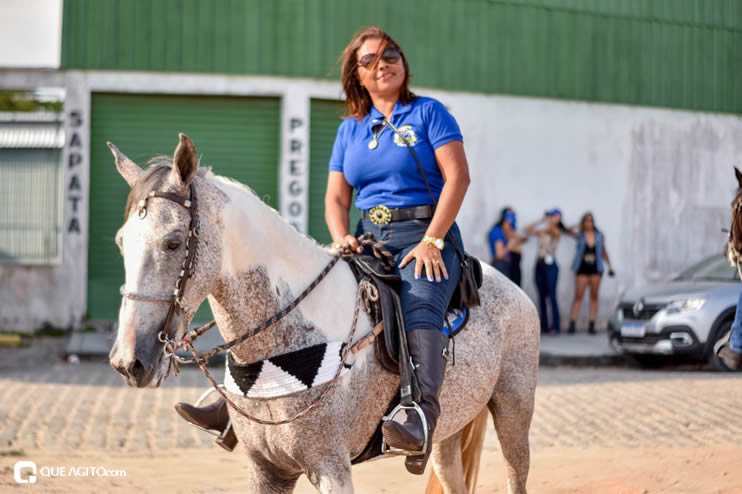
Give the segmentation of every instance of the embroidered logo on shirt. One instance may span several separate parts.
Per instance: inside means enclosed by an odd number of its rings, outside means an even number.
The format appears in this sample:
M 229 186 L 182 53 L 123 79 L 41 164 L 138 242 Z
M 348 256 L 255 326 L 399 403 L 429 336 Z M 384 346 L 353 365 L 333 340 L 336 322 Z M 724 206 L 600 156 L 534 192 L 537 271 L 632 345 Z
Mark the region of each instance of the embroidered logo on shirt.
M 404 136 L 411 146 L 413 146 L 419 141 L 411 125 L 404 125 L 398 128 L 399 132 Z M 401 147 L 405 147 L 406 145 L 400 136 L 395 133 L 393 138 L 395 143 L 396 144 Z

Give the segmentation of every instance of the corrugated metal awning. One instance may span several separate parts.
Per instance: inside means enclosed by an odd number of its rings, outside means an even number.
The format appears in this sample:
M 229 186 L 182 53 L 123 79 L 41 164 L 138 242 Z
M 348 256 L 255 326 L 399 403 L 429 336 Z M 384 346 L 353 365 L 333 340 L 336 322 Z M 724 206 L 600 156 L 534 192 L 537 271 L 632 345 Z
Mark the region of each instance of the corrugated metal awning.
M 0 149 L 16 148 L 47 149 L 58 149 L 64 147 L 65 137 L 63 125 L 58 115 L 54 114 L 6 114 L 0 114 Z

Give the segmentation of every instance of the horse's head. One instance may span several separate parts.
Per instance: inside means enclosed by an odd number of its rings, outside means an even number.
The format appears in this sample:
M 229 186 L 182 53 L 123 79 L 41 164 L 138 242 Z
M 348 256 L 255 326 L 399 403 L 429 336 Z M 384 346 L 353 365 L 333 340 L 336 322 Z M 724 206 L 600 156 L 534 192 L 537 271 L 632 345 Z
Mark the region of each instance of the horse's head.
M 736 196 L 732 203 L 732 220 L 729 232 L 729 239 L 727 251 L 728 256 L 731 262 L 736 265 L 742 254 L 742 173 L 735 166 L 735 174 L 738 184 L 738 188 Z
M 209 196 L 205 180 L 196 177 L 199 166 L 195 146 L 187 136 L 180 134 L 180 142 L 172 158 L 158 158 L 144 171 L 109 142 L 118 170 L 131 187 L 125 211 L 125 222 L 114 237 L 124 260 L 125 282 L 121 291 L 123 296 L 118 321 L 118 335 L 109 357 L 112 366 L 125 377 L 127 385 L 141 387 L 157 387 L 169 374 L 171 362 L 163 343 L 164 336 L 174 339 L 182 337 L 199 304 L 205 299 L 214 283 L 219 270 L 219 243 L 207 238 L 214 233 L 206 224 L 198 225 L 206 216 L 205 199 Z M 197 190 L 196 201 L 190 202 Z

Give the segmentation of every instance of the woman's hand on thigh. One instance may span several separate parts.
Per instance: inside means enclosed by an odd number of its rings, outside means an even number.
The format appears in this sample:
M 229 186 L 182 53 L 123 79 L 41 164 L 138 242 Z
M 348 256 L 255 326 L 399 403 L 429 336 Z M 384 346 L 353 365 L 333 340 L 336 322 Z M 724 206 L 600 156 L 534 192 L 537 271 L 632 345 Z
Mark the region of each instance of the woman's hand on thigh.
M 423 267 L 429 281 L 434 281 L 441 282 L 442 277 L 448 280 L 448 273 L 440 251 L 433 245 L 427 242 L 421 241 L 405 256 L 399 266 L 399 270 L 403 268 L 414 259 L 415 261 L 415 279 L 421 278 Z

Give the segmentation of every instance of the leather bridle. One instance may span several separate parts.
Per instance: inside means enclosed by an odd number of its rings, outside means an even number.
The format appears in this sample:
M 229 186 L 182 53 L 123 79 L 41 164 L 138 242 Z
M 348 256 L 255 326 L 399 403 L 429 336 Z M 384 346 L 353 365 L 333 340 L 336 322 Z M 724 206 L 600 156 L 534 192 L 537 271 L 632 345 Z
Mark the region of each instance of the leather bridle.
M 163 325 L 158 334 L 158 340 L 163 343 L 166 354 L 174 354 L 175 350 L 174 341 L 177 328 L 170 329 L 174 316 L 190 310 L 183 300 L 183 296 L 187 281 L 193 275 L 197 260 L 198 240 L 200 232 L 200 221 L 198 216 L 196 191 L 194 186 L 190 183 L 190 200 L 177 194 L 158 191 L 150 191 L 145 198 L 139 201 L 137 214 L 140 219 L 144 219 L 147 214 L 148 199 L 163 198 L 176 203 L 187 209 L 190 215 L 190 222 L 186 240 L 186 256 L 182 263 L 180 271 L 175 283 L 173 294 L 154 295 L 140 294 L 126 290 L 124 284 L 120 288 L 120 294 L 124 297 L 132 300 L 156 303 L 170 303 L 169 308 Z
M 742 254 L 736 249 L 734 239 L 735 227 L 737 224 L 737 217 L 742 210 L 742 196 L 740 196 L 732 203 L 732 220 L 728 236 L 727 252 L 729 259 L 732 264 L 736 265 L 740 279 L 742 279 Z
M 162 198 L 175 202 L 190 211 L 190 225 L 186 240 L 187 253 L 175 284 L 175 288 L 172 295 L 148 295 L 127 291 L 123 284 L 120 289 L 121 296 L 137 301 L 170 304 L 166 318 L 158 335 L 158 341 L 162 342 L 165 357 L 170 359 L 170 365 L 178 375 L 178 363 L 196 363 L 218 393 L 225 399 L 226 403 L 241 415 L 251 421 L 265 425 L 279 425 L 291 423 L 313 410 L 322 402 L 334 387 L 346 363 L 346 359 L 349 353 L 356 353 L 371 342 L 383 329 L 383 324 L 378 325 L 354 345 L 353 341 L 358 321 L 359 312 L 364 294 L 372 298 L 375 288 L 366 283 L 360 283 L 357 294 L 350 334 L 348 339 L 343 346 L 340 362 L 334 377 L 328 384 L 325 390 L 306 407 L 289 418 L 281 420 L 267 420 L 252 416 L 236 405 L 216 382 L 206 367 L 209 358 L 244 341 L 279 321 L 296 308 L 321 282 L 342 257 L 337 252 L 324 269 L 304 291 L 286 307 L 244 334 L 205 353 L 199 355 L 194 346 L 194 340 L 214 326 L 216 322 L 212 321 L 177 340 L 168 330 L 175 313 L 189 311 L 182 299 L 187 280 L 193 275 L 197 258 L 197 247 L 200 229 L 195 188 L 190 184 L 190 200 L 173 193 L 152 191 L 138 203 L 138 218 L 143 219 L 147 216 L 147 200 L 154 198 Z M 193 353 L 193 359 L 180 357 L 174 352 L 182 346 Z M 372 245 L 375 252 L 382 247 L 376 244 L 370 238 L 362 242 L 362 245 Z M 342 251 L 346 252 L 350 250 L 350 245 L 344 245 Z M 391 257 L 388 251 L 385 255 Z

